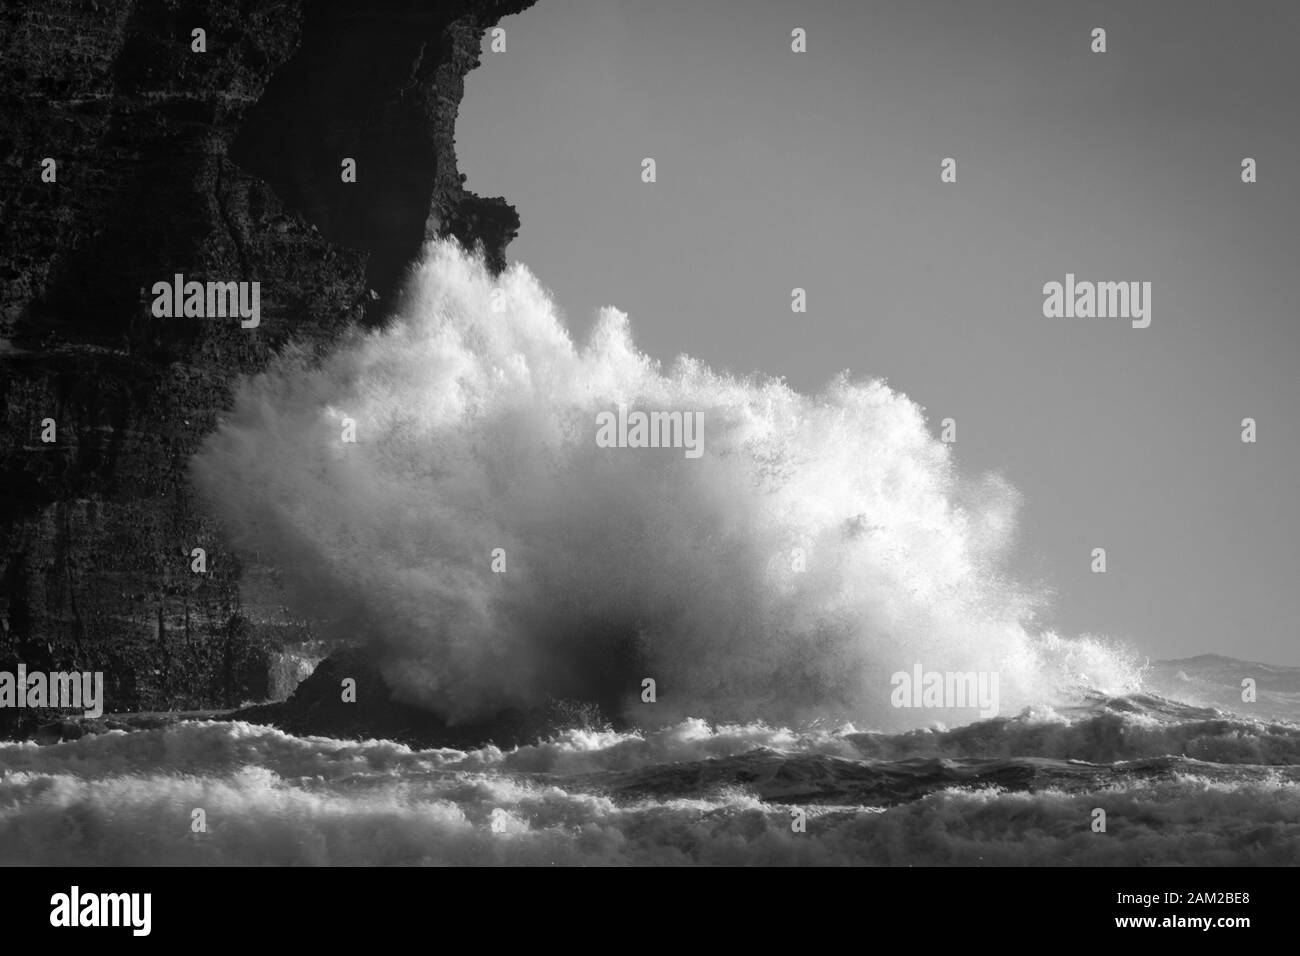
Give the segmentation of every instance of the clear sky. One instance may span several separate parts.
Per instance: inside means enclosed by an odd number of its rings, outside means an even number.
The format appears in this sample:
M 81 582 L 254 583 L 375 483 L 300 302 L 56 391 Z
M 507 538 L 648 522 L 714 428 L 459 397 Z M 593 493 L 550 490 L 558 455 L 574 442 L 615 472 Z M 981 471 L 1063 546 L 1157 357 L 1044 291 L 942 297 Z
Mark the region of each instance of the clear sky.
M 522 232 L 509 251 L 549 286 L 580 337 L 604 304 L 628 311 L 640 347 L 665 361 L 685 351 L 721 368 L 781 376 L 801 391 L 816 391 L 840 370 L 884 378 L 925 407 L 936 435 L 943 417 L 957 420 L 956 460 L 964 472 L 998 471 L 1025 495 L 1013 571 L 1056 592 L 1050 624 L 1065 632 L 1111 634 L 1163 659 L 1209 652 L 1300 665 L 1300 315 L 1294 289 L 1300 265 L 1299 5 L 1295 2 L 973 2 L 966 0 L 777 3 L 754 0 L 545 0 L 502 23 L 508 44 L 469 76 L 457 131 L 459 162 L 474 192 L 504 196 L 520 210 Z M 1126 320 L 1044 318 L 1042 286 L 1070 272 L 1082 280 L 1152 282 L 1151 327 L 1134 330 Z M 791 314 L 791 288 L 807 289 L 808 314 Z M 1241 419 L 1258 420 L 1258 443 L 1241 442 Z M 1092 548 L 1107 549 L 1107 574 L 1091 573 Z M 1256 158 L 1259 182 L 1242 184 L 1239 164 Z M 957 183 L 939 182 L 943 158 L 957 159 Z M 1107 29 L 1107 53 L 1090 52 L 1092 28 Z M 642 158 L 656 159 L 657 183 L 641 182 Z M 807 53 L 790 51 L 793 28 L 807 30 Z

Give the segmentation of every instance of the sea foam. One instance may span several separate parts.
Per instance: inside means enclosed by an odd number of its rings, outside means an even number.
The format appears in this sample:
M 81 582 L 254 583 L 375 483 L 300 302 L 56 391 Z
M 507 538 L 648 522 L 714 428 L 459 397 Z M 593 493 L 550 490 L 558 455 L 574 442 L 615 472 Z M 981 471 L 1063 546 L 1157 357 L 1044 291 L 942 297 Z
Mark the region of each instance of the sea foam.
M 974 720 L 974 711 L 901 710 L 890 706 L 890 675 L 920 663 L 932 670 L 998 672 L 1003 715 L 1089 687 L 1115 694 L 1137 688 L 1140 674 L 1131 656 L 1096 638 L 1065 638 L 1031 627 L 1041 597 L 1011 580 L 1004 565 L 1015 527 L 1017 492 L 998 475 L 960 476 L 950 447 L 930 435 L 922 408 L 881 381 L 839 375 L 817 394 L 801 394 L 778 379 L 728 374 L 685 356 L 663 366 L 635 348 L 627 315 L 606 307 L 586 342 L 575 343 L 541 283 L 521 264 L 497 278 L 450 241 L 430 244 L 391 320 L 381 330 L 354 333 L 321 359 L 290 347 L 265 373 L 241 383 L 233 409 L 193 460 L 194 480 L 243 548 L 268 556 L 284 571 L 292 606 L 332 638 L 366 642 L 399 694 L 454 721 L 537 704 L 552 696 L 595 700 L 636 720 L 648 715 L 639 695 L 646 677 L 657 683 L 653 721 L 681 718 L 800 720 L 819 715 L 885 729 Z M 668 449 L 599 446 L 596 421 L 619 407 L 700 415 L 707 450 L 698 460 Z

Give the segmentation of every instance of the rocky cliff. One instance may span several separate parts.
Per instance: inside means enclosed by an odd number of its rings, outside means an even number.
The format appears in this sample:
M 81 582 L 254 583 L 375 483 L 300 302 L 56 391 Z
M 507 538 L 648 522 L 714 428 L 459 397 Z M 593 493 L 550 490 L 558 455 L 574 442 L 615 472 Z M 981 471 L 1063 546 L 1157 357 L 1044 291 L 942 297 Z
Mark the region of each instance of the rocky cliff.
M 477 64 L 483 31 L 534 0 L 207 0 L 30 0 L 0 10 L 0 503 L 0 669 L 103 670 L 109 711 L 221 707 L 274 695 L 281 649 L 311 639 L 310 628 L 280 607 L 275 569 L 229 551 L 220 531 L 197 507 L 187 479 L 187 460 L 226 406 L 238 375 L 258 370 L 289 339 L 323 348 L 350 324 L 378 322 L 406 266 L 427 237 L 451 235 L 483 251 L 498 270 L 519 220 L 509 204 L 465 192 L 454 154 L 454 127 L 465 74 Z M 260 324 L 244 329 L 238 319 L 155 317 L 150 287 L 179 273 L 188 281 L 260 282 Z M 343 182 L 345 159 L 355 160 L 356 182 Z M 206 571 L 194 571 L 195 548 L 206 554 Z M 22 712 L 2 710 L 10 728 Z

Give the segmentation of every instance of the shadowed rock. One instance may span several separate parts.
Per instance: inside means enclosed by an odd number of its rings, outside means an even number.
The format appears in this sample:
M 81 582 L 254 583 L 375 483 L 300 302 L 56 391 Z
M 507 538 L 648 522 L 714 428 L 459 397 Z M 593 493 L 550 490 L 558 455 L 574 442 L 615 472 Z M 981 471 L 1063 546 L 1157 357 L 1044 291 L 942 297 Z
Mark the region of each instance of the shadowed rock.
M 364 650 L 352 649 L 338 652 L 322 662 L 286 701 L 255 706 L 224 715 L 228 718 L 268 724 L 296 734 L 312 734 L 342 738 L 386 738 L 418 746 L 466 749 L 491 743 L 504 748 L 535 741 L 561 729 L 573 727 L 600 728 L 608 725 L 597 706 L 568 700 L 551 700 L 547 705 L 531 710 L 504 710 L 487 720 L 450 725 L 428 710 L 395 700 L 380 672 L 372 666 Z M 343 680 L 355 680 L 355 702 L 343 701 Z

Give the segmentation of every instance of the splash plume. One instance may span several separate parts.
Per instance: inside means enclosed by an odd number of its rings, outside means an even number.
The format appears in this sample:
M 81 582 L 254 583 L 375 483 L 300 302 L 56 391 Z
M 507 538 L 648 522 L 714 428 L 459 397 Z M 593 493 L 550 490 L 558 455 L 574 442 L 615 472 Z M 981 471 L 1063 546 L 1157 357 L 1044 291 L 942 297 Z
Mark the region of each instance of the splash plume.
M 414 272 L 394 316 L 384 329 L 354 335 L 321 360 L 291 348 L 266 372 L 241 384 L 233 410 L 192 461 L 195 482 L 244 547 L 269 555 L 284 568 L 295 608 L 343 638 L 369 645 L 398 693 L 455 721 L 564 696 L 594 700 L 650 721 L 686 716 L 787 720 L 830 715 L 884 728 L 930 723 L 943 714 L 891 708 L 889 676 L 918 662 L 945 671 L 997 671 L 1001 678 L 1002 713 L 1070 693 L 1082 685 L 1120 692 L 1135 685 L 1135 671 L 1127 656 L 1096 640 L 1062 638 L 1027 627 L 1041 600 L 1007 579 L 1003 567 L 1015 526 L 1016 492 L 997 476 L 962 479 L 948 447 L 929 434 L 921 407 L 879 381 L 836 377 L 820 394 L 802 395 L 779 380 L 725 374 L 686 356 L 665 367 L 636 350 L 626 314 L 605 308 L 585 345 L 574 342 L 540 282 L 521 264 L 497 278 L 452 243 L 433 243 Z M 623 407 L 683 414 L 702 422 L 704 453 L 696 459 L 666 448 L 601 447 L 597 419 Z M 645 677 L 656 680 L 659 700 L 650 718 L 638 695 Z M 492 570 L 494 549 L 505 556 L 504 574 Z M 351 420 L 355 443 L 340 440 Z

